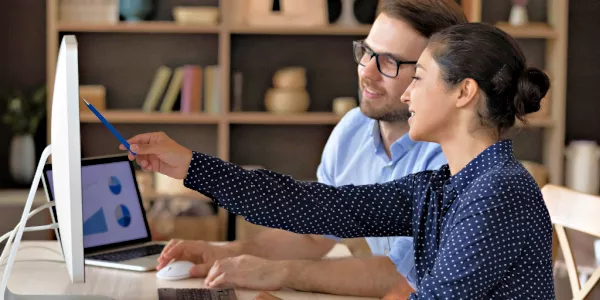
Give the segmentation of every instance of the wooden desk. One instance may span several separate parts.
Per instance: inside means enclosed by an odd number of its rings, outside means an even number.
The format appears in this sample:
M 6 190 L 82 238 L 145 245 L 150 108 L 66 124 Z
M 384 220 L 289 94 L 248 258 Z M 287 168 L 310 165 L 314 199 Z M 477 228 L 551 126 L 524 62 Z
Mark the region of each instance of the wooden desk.
M 12 292 L 20 294 L 83 294 L 106 295 L 118 299 L 158 299 L 157 288 L 165 287 L 186 288 L 192 287 L 197 288 L 204 287 L 202 278 L 194 278 L 178 281 L 164 281 L 156 279 L 155 272 L 135 272 L 90 266 L 86 266 L 86 283 L 71 284 L 68 273 L 63 262 L 42 261 L 45 260 L 62 260 L 58 243 L 54 241 L 23 241 L 13 267 L 8 285 Z M 285 300 L 297 300 L 304 299 L 308 300 L 367 299 L 376 299 L 374 298 L 339 296 L 299 292 L 288 290 L 273 292 L 273 294 Z M 346 246 L 339 244 L 326 256 L 332 258 L 350 256 L 350 251 Z M 257 295 L 259 291 L 237 290 L 238 300 L 251 300 Z M 3 273 L 4 265 L 0 272 Z

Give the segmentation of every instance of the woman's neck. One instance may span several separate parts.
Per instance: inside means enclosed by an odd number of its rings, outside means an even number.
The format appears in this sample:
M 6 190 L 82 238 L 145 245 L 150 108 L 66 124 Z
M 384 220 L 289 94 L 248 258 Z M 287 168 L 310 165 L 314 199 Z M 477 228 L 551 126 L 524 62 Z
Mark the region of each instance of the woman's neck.
M 482 152 L 489 147 L 498 141 L 498 139 L 492 137 L 495 136 L 489 132 L 482 132 L 477 133 L 460 134 L 439 143 L 447 160 L 450 169 L 451 175 L 455 175 Z

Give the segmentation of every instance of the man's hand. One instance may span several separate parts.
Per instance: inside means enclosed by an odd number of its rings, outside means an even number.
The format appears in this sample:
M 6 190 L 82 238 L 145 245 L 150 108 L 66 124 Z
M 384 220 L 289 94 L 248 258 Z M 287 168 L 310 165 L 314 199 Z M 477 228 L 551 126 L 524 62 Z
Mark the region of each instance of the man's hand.
M 135 158 L 131 153 L 127 154 L 130 160 L 135 159 L 138 164 L 145 170 L 161 173 L 170 177 L 177 179 L 183 179 L 187 176 L 187 172 L 192 158 L 192 151 L 174 141 L 162 132 L 154 132 L 152 133 L 146 133 L 137 135 L 128 140 L 132 151 L 136 153 Z M 122 150 L 126 150 L 123 144 L 118 147 Z
M 257 290 L 278 290 L 283 288 L 285 282 L 287 270 L 283 261 L 271 261 L 248 255 L 234 257 L 216 261 L 210 270 L 205 280 L 205 284 L 210 288 L 227 287 L 239 287 Z
M 234 255 L 224 247 L 212 245 L 203 241 L 177 240 L 171 240 L 163 250 L 158 259 L 157 271 L 163 268 L 171 262 L 171 260 L 180 260 L 191 261 L 197 265 L 189 271 L 192 277 L 205 277 L 216 260 L 225 258 Z

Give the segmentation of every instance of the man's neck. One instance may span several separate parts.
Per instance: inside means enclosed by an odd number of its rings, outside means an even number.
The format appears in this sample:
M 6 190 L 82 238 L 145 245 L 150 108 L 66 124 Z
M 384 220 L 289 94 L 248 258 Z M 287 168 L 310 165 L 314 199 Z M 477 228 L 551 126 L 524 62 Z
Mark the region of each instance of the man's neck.
M 387 155 L 390 159 L 392 157 L 391 152 L 391 145 L 402 136 L 407 133 L 409 128 L 407 122 L 392 122 L 378 121 L 378 125 L 380 130 L 381 140 Z

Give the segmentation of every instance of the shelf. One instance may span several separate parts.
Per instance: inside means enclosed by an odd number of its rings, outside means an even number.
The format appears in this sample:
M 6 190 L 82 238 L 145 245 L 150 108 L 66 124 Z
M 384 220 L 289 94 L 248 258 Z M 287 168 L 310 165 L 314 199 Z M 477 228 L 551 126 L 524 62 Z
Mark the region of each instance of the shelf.
M 521 127 L 534 127 L 543 128 L 550 127 L 554 126 L 554 122 L 552 119 L 548 118 L 542 118 L 536 117 L 534 118 L 526 119 L 527 123 L 527 125 L 526 125 L 519 121 L 517 121 L 516 126 Z
M 181 25 L 174 22 L 164 21 L 146 21 L 136 23 L 120 22 L 115 24 L 71 23 L 57 23 L 57 30 L 64 32 L 107 32 L 140 33 L 219 33 L 219 26 L 215 26 L 185 25 Z
M 338 123 L 341 117 L 332 113 L 322 112 L 317 112 L 293 114 L 278 114 L 263 112 L 235 112 L 229 114 L 228 117 L 229 122 L 235 124 L 290 124 L 323 125 L 334 125 Z
M 248 34 L 281 35 L 362 35 L 367 36 L 372 25 L 344 26 L 337 26 L 335 25 L 325 26 L 257 26 L 234 25 L 230 29 L 231 34 Z
M 513 26 L 505 22 L 498 22 L 496 26 L 515 38 L 538 38 L 542 39 L 551 38 L 555 38 L 557 34 L 555 30 L 546 23 L 533 22 L 523 26 Z
M 198 113 L 190 114 L 186 114 L 178 112 L 164 113 L 159 112 L 147 113 L 136 110 L 111 110 L 101 112 L 104 117 L 111 123 L 152 123 L 175 124 L 217 124 L 221 118 L 217 115 Z M 100 123 L 99 119 L 91 112 L 82 112 L 80 115 L 80 119 L 82 123 Z

